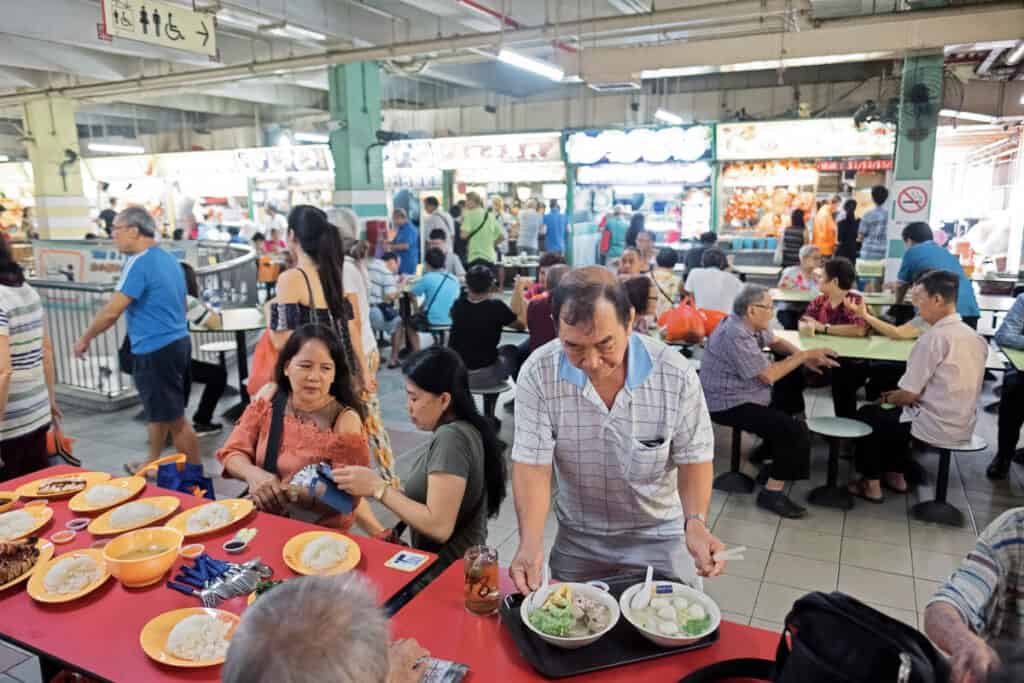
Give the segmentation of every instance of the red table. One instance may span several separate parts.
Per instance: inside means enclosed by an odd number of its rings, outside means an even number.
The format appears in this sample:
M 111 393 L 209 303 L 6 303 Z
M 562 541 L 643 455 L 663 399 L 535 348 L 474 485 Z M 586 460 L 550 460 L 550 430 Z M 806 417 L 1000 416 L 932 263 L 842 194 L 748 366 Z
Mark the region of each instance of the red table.
M 471 671 L 468 681 L 500 681 L 504 683 L 546 680 L 531 667 L 522 656 L 498 616 L 480 617 L 466 612 L 463 603 L 463 565 L 461 561 L 453 564 L 391 619 L 393 638 L 414 638 L 435 657 L 468 664 Z M 780 634 L 722 620 L 719 641 L 710 647 L 690 652 L 585 675 L 571 679 L 596 683 L 627 682 L 674 682 L 695 670 L 721 660 L 743 657 L 774 658 Z M 502 595 L 515 591 L 503 569 Z
M 139 633 L 150 619 L 169 610 L 200 605 L 199 600 L 166 588 L 164 581 L 146 588 L 128 590 L 112 577 L 102 587 L 85 598 L 61 605 L 46 605 L 33 601 L 24 590 L 25 583 L 0 593 L 0 635 L 82 672 L 114 681 L 138 682 L 160 680 L 220 681 L 220 666 L 189 670 L 162 666 L 148 658 L 139 645 Z M 206 552 L 217 558 L 241 562 L 258 557 L 274 568 L 274 578 L 290 578 L 297 576 L 283 563 L 282 547 L 291 536 L 318 527 L 291 519 L 259 512 L 219 533 L 186 540 L 206 544 Z M 381 605 L 401 590 L 418 574 L 384 568 L 384 562 L 401 549 L 397 546 L 361 536 L 351 535 L 363 554 L 356 570 L 368 577 L 378 589 L 378 601 Z M 245 552 L 236 556 L 228 556 L 220 546 L 242 527 L 258 528 L 259 532 Z M 75 516 L 67 507 L 67 499 L 50 502 L 54 512 L 53 519 L 37 533 L 47 538 Z M 173 495 L 182 500 L 181 511 L 209 501 L 148 485 L 137 499 L 158 495 Z M 10 491 L 33 479 L 78 470 L 69 466 L 58 466 L 3 483 L 0 488 Z M 82 530 L 72 543 L 56 546 L 56 555 L 75 549 L 89 547 L 97 538 Z M 244 597 L 222 603 L 220 608 L 240 614 L 246 606 Z M 172 578 L 181 563 L 180 559 L 166 578 Z

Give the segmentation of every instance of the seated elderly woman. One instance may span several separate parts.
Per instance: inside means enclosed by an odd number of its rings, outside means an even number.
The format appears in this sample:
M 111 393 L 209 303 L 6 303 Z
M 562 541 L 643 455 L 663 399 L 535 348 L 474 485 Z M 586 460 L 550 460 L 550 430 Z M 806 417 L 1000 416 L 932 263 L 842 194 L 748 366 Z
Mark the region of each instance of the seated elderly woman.
M 728 271 L 729 263 L 725 253 L 716 247 L 705 249 L 702 258 L 702 267 L 694 270 L 688 274 L 685 284 L 685 290 L 693 295 L 696 307 L 716 311 L 727 314 L 732 310 L 734 300 L 743 286 L 743 282 L 734 274 Z
M 449 348 L 434 346 L 411 356 L 402 367 L 406 380 L 407 406 L 413 424 L 420 429 L 434 433 L 429 447 L 413 465 L 403 491 L 391 489 L 377 473 L 366 467 L 344 466 L 334 471 L 335 482 L 341 488 L 356 496 L 373 496 L 411 528 L 413 547 L 438 554 L 437 570 L 443 568 L 462 557 L 469 546 L 485 544 L 487 540 L 487 518 L 496 516 L 506 495 L 506 470 L 501 445 L 490 422 L 479 413 L 469 389 L 466 369 L 458 355 Z
M 800 264 L 786 268 L 782 271 L 778 285 L 779 289 L 792 291 L 809 292 L 817 296 L 820 288 L 822 259 L 820 249 L 814 245 L 804 245 L 799 251 Z M 787 302 L 780 307 L 776 317 L 785 330 L 797 330 L 798 322 L 805 307 L 804 303 Z
M 245 611 L 240 623 L 232 635 L 222 672 L 222 682 L 227 683 L 412 683 L 420 681 L 424 673 L 424 659 L 430 654 L 414 640 L 399 640 L 389 646 L 389 629 L 386 615 L 375 604 L 375 588 L 357 573 L 340 576 L 314 576 L 293 578 L 267 592 Z
M 770 329 L 773 307 L 769 290 L 757 285 L 746 285 L 736 298 L 732 313 L 719 324 L 707 341 L 700 374 L 711 418 L 714 423 L 737 427 L 760 436 L 765 440 L 761 460 L 771 460 L 769 476 L 756 501 L 758 506 L 788 518 L 803 517 L 807 510 L 789 499 L 783 490 L 786 481 L 806 479 L 809 475 L 810 440 L 805 425 L 793 416 L 804 411 L 802 392 L 804 387 L 800 370 L 803 365 L 815 373 L 837 365 L 834 352 L 828 349 L 800 350 L 785 340 L 775 337 Z M 773 362 L 762 352 L 767 347 L 780 359 Z
M 628 247 L 623 250 L 622 255 L 618 258 L 617 269 L 618 277 L 622 280 L 646 273 L 649 269 L 648 265 L 644 262 L 638 249 L 634 247 Z
M 340 515 L 289 484 L 295 475 L 306 466 L 327 462 L 333 466 L 369 464 L 368 438 L 363 426 L 364 407 L 355 397 L 351 373 L 339 340 L 331 330 L 319 325 L 304 325 L 293 332 L 281 352 L 275 371 L 275 382 L 264 386 L 249 405 L 216 457 L 224 466 L 224 476 L 245 480 L 258 510 L 270 513 L 308 517 L 311 513 L 318 523 L 344 530 L 352 525 L 353 515 Z M 370 519 L 368 531 L 380 531 L 365 501 L 356 500 L 355 517 Z M 275 415 L 280 415 L 280 432 L 276 445 L 270 439 Z

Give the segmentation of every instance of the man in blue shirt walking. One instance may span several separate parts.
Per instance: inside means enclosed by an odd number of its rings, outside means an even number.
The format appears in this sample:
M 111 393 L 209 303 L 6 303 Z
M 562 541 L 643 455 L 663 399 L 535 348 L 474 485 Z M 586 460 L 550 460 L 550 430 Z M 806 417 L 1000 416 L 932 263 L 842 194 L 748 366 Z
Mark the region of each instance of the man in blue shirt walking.
M 118 251 L 128 256 L 115 291 L 110 300 L 75 344 L 74 351 L 77 357 L 84 358 L 92 341 L 114 325 L 122 314 L 126 314 L 132 364 L 131 373 L 147 415 L 149 436 L 149 460 L 159 458 L 169 433 L 177 450 L 186 454 L 190 463 L 201 464 L 196 433 L 185 417 L 185 385 L 191 358 L 191 346 L 186 317 L 186 290 L 183 270 L 175 257 L 158 246 L 155 239 L 156 229 L 153 219 L 145 209 L 132 207 L 119 212 L 113 223 L 112 236 Z M 139 463 L 130 463 L 126 466 L 134 473 Z
M 933 241 L 931 228 L 927 223 L 921 222 L 909 223 L 903 230 L 902 235 L 907 250 L 904 255 L 897 277 L 899 281 L 896 296 L 896 302 L 901 304 L 908 289 L 922 271 L 931 269 L 948 271 L 958 275 L 959 281 L 957 311 L 965 324 L 976 330 L 980 314 L 972 284 L 960 264 L 958 258 Z
M 405 210 L 397 208 L 392 212 L 392 219 L 396 234 L 391 244 L 387 247 L 389 251 L 393 251 L 399 255 L 399 275 L 415 275 L 419 261 L 420 248 L 418 231 L 409 220 Z
M 565 248 L 566 218 L 560 211 L 558 200 L 552 199 L 549 206 L 549 211 L 544 215 L 543 220 L 546 230 L 545 243 L 545 252 L 564 254 Z

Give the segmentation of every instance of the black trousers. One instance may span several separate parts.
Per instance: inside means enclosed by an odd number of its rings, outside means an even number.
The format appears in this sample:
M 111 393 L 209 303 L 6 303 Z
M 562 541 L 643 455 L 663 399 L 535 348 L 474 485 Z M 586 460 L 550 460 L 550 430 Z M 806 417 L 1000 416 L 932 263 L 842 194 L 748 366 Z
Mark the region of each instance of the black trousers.
M 773 386 L 771 403 L 767 406 L 750 403 L 745 403 L 727 410 L 710 413 L 712 421 L 722 425 L 739 427 L 745 431 L 756 434 L 764 439 L 768 450 L 766 457 L 772 459 L 770 475 L 773 479 L 788 481 L 807 479 L 809 475 L 810 445 L 809 435 L 804 423 L 793 418 L 793 414 L 803 412 L 803 379 L 799 370 L 792 372 Z
M 1014 455 L 1022 426 L 1024 426 L 1024 373 L 1015 372 L 1007 374 L 1004 380 L 1000 402 L 998 422 L 998 456 L 1008 458 Z
M 190 369 L 185 384 L 185 402 L 188 402 L 192 383 L 195 382 L 204 384 L 203 392 L 200 398 L 200 403 L 193 417 L 193 422 L 207 424 L 212 423 L 214 410 L 225 391 L 227 384 L 227 371 L 219 365 L 193 359 L 190 364 Z
M 870 404 L 862 407 L 857 414 L 859 419 L 872 427 L 872 435 L 857 440 L 856 455 L 856 467 L 865 479 L 877 480 L 886 472 L 905 474 L 910 457 L 911 422 L 900 422 L 901 408 L 884 409 L 878 404 Z
M 868 367 L 866 362 L 853 359 L 844 358 L 839 360 L 839 367 L 830 369 L 831 379 L 831 390 L 836 417 L 854 419 L 857 415 L 857 403 L 856 394 L 860 386 L 864 384 L 868 376 Z
M 803 314 L 804 308 L 781 308 L 777 311 L 776 318 L 785 330 L 797 330 L 799 321 Z

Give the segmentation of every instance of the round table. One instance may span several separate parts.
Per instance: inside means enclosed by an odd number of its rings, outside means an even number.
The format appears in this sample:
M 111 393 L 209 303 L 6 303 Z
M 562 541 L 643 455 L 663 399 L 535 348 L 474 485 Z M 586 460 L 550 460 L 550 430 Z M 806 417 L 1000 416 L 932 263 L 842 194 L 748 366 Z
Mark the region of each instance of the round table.
M 246 332 L 262 330 L 267 327 L 262 309 L 252 307 L 242 308 L 226 309 L 221 311 L 222 324 L 219 329 L 206 329 L 192 328 L 192 332 L 200 334 L 213 333 L 233 332 L 235 336 L 235 348 L 237 355 L 237 362 L 239 382 L 240 402 L 222 414 L 230 419 L 237 420 L 249 403 L 249 396 L 245 383 L 248 376 Z

